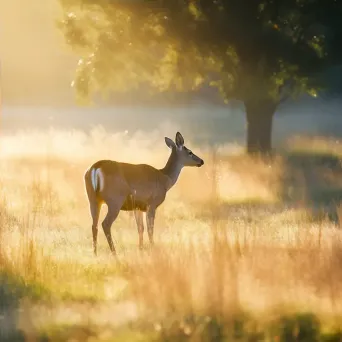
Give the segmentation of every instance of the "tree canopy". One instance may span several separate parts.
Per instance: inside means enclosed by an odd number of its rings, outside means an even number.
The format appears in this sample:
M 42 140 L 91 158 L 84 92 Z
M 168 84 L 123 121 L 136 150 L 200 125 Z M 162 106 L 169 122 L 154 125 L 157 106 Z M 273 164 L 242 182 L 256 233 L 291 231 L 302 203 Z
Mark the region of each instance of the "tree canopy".
M 254 0 L 247 1 L 235 0 L 138 0 L 134 1 L 120 0 L 60 0 L 64 10 L 64 17 L 59 24 L 68 42 L 81 56 L 76 73 L 74 85 L 79 95 L 87 97 L 97 92 L 107 93 L 130 90 L 146 85 L 159 91 L 192 91 L 206 83 L 217 87 L 225 99 L 235 98 L 245 101 L 269 97 L 277 101 L 284 95 L 281 91 L 285 84 L 291 84 L 291 95 L 305 91 L 314 93 L 316 84 L 308 77 L 319 70 L 329 58 L 329 43 L 334 40 L 332 29 L 339 26 L 339 16 L 341 9 L 339 2 L 332 0 Z

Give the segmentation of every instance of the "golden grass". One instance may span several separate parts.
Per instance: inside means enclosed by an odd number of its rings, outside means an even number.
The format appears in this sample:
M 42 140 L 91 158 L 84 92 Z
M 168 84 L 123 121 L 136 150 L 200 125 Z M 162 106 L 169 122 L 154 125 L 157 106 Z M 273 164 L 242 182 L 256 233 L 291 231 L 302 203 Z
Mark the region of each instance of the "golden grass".
M 26 337 L 34 340 L 43 333 L 54 340 L 66 340 L 70 337 L 81 340 L 93 335 L 93 340 L 110 340 L 113 333 L 127 335 L 120 330 L 128 322 L 151 322 L 154 329 L 147 332 L 164 336 L 169 320 L 194 315 L 200 317 L 218 317 L 229 322 L 233 316 L 248 311 L 261 326 L 279 316 L 295 312 L 312 312 L 329 328 L 342 323 L 342 233 L 338 226 L 324 218 L 315 222 L 309 209 L 301 202 L 284 205 L 282 201 L 287 158 L 279 156 L 269 163 L 241 155 L 231 157 L 218 154 L 214 162 L 210 152 L 185 143 L 206 160 L 204 168 L 186 169 L 158 212 L 155 231 L 156 247 L 151 251 L 145 238 L 146 251 L 138 252 L 138 239 L 133 214 L 121 213 L 111 229 L 118 253 L 117 261 L 111 257 L 104 236 L 100 230 L 98 258 L 93 257 L 91 245 L 91 222 L 83 182 L 83 172 L 93 162 L 104 157 L 131 162 L 147 162 L 160 168 L 168 157 L 169 151 L 157 133 L 146 136 L 140 133 L 130 139 L 124 134 L 111 134 L 97 128 L 89 135 L 74 131 L 24 132 L 1 138 L 0 193 L 0 272 L 13 280 L 7 287 L 20 286 L 24 289 L 11 297 L 21 299 L 16 305 L 21 309 L 11 328 L 20 327 Z M 0 320 L 0 331 L 8 330 L 12 307 L 10 300 L 1 314 L 8 318 Z M 182 322 L 180 326 L 184 336 L 195 336 L 194 325 Z M 88 327 L 87 331 L 75 328 L 66 338 L 60 330 L 65 326 Z M 330 142 L 325 142 L 324 153 L 340 154 Z M 140 340 L 146 335 L 135 332 L 128 340 Z M 303 141 L 301 149 L 309 150 Z

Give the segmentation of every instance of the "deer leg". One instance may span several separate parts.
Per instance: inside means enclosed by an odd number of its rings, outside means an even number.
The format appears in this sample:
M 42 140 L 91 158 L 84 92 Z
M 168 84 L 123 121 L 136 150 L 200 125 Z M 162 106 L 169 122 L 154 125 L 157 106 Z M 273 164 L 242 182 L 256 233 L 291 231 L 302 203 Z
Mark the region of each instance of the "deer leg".
M 86 192 L 88 197 L 89 203 L 90 212 L 92 217 L 92 226 L 93 248 L 94 254 L 96 257 L 97 253 L 97 245 L 98 225 L 99 217 L 101 206 L 101 201 L 99 201 L 94 190 L 91 185 L 90 176 L 89 172 L 87 172 L 84 179 L 85 181 Z
M 152 246 L 154 243 L 153 237 L 154 229 L 154 223 L 156 211 L 157 210 L 153 207 L 149 207 L 146 214 L 147 227 L 150 244 Z
M 144 229 L 143 216 L 143 212 L 139 210 L 134 210 L 134 213 L 137 225 L 139 236 L 139 247 L 141 251 L 143 248 L 143 237 Z
M 119 213 L 124 200 L 124 198 L 117 198 L 115 199 L 111 199 L 106 201 L 106 203 L 108 207 L 108 211 L 106 216 L 102 223 L 103 230 L 105 235 L 107 239 L 108 244 L 111 251 L 115 256 L 116 252 L 113 242 L 111 232 L 111 227 L 113 223 L 117 217 Z
M 90 210 L 93 222 L 92 225 L 93 246 L 93 251 L 95 256 L 97 256 L 97 244 L 98 226 L 99 216 L 101 207 L 101 203 L 96 201 L 97 202 L 90 202 Z

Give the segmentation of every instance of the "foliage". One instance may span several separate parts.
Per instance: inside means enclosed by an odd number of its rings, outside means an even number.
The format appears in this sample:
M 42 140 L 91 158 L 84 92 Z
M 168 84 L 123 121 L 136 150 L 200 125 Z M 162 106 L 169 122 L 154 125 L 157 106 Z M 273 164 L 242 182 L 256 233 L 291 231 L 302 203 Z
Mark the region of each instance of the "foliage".
M 277 102 L 290 95 L 296 95 L 305 91 L 315 96 L 317 87 L 311 76 L 327 62 L 334 59 L 327 53 L 334 54 L 329 43 L 335 40 L 331 33 L 339 24 L 339 20 L 328 20 L 341 12 L 341 5 L 334 1 L 312 0 L 266 0 L 252 1 L 224 0 L 194 0 L 190 1 L 160 0 L 153 1 L 61 0 L 64 16 L 59 23 L 67 41 L 81 56 L 77 69 L 74 85 L 79 95 L 84 98 L 99 92 L 105 93 L 141 89 L 152 89 L 160 91 L 192 91 L 205 84 L 217 87 L 225 100 L 232 98 L 248 101 L 263 98 L 270 98 Z

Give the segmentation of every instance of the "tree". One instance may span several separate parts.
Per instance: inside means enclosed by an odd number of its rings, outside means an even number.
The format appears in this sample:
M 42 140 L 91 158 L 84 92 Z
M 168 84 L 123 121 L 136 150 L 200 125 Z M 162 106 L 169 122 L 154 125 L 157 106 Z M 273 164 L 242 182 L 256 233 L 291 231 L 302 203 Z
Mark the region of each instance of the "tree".
M 336 63 L 336 48 L 329 48 L 336 39 L 332 32 L 339 24 L 339 16 L 342 12 L 340 3 L 333 0 L 151 0 L 60 0 L 64 10 L 64 19 L 59 23 L 67 41 L 81 56 L 77 70 L 74 85 L 83 99 L 99 92 L 104 94 L 141 88 L 161 91 L 195 91 L 205 84 L 217 87 L 224 100 L 235 99 L 244 101 L 247 120 L 247 152 L 271 152 L 272 119 L 279 104 L 289 98 L 306 92 L 316 96 L 319 85 L 316 74 L 330 63 Z

